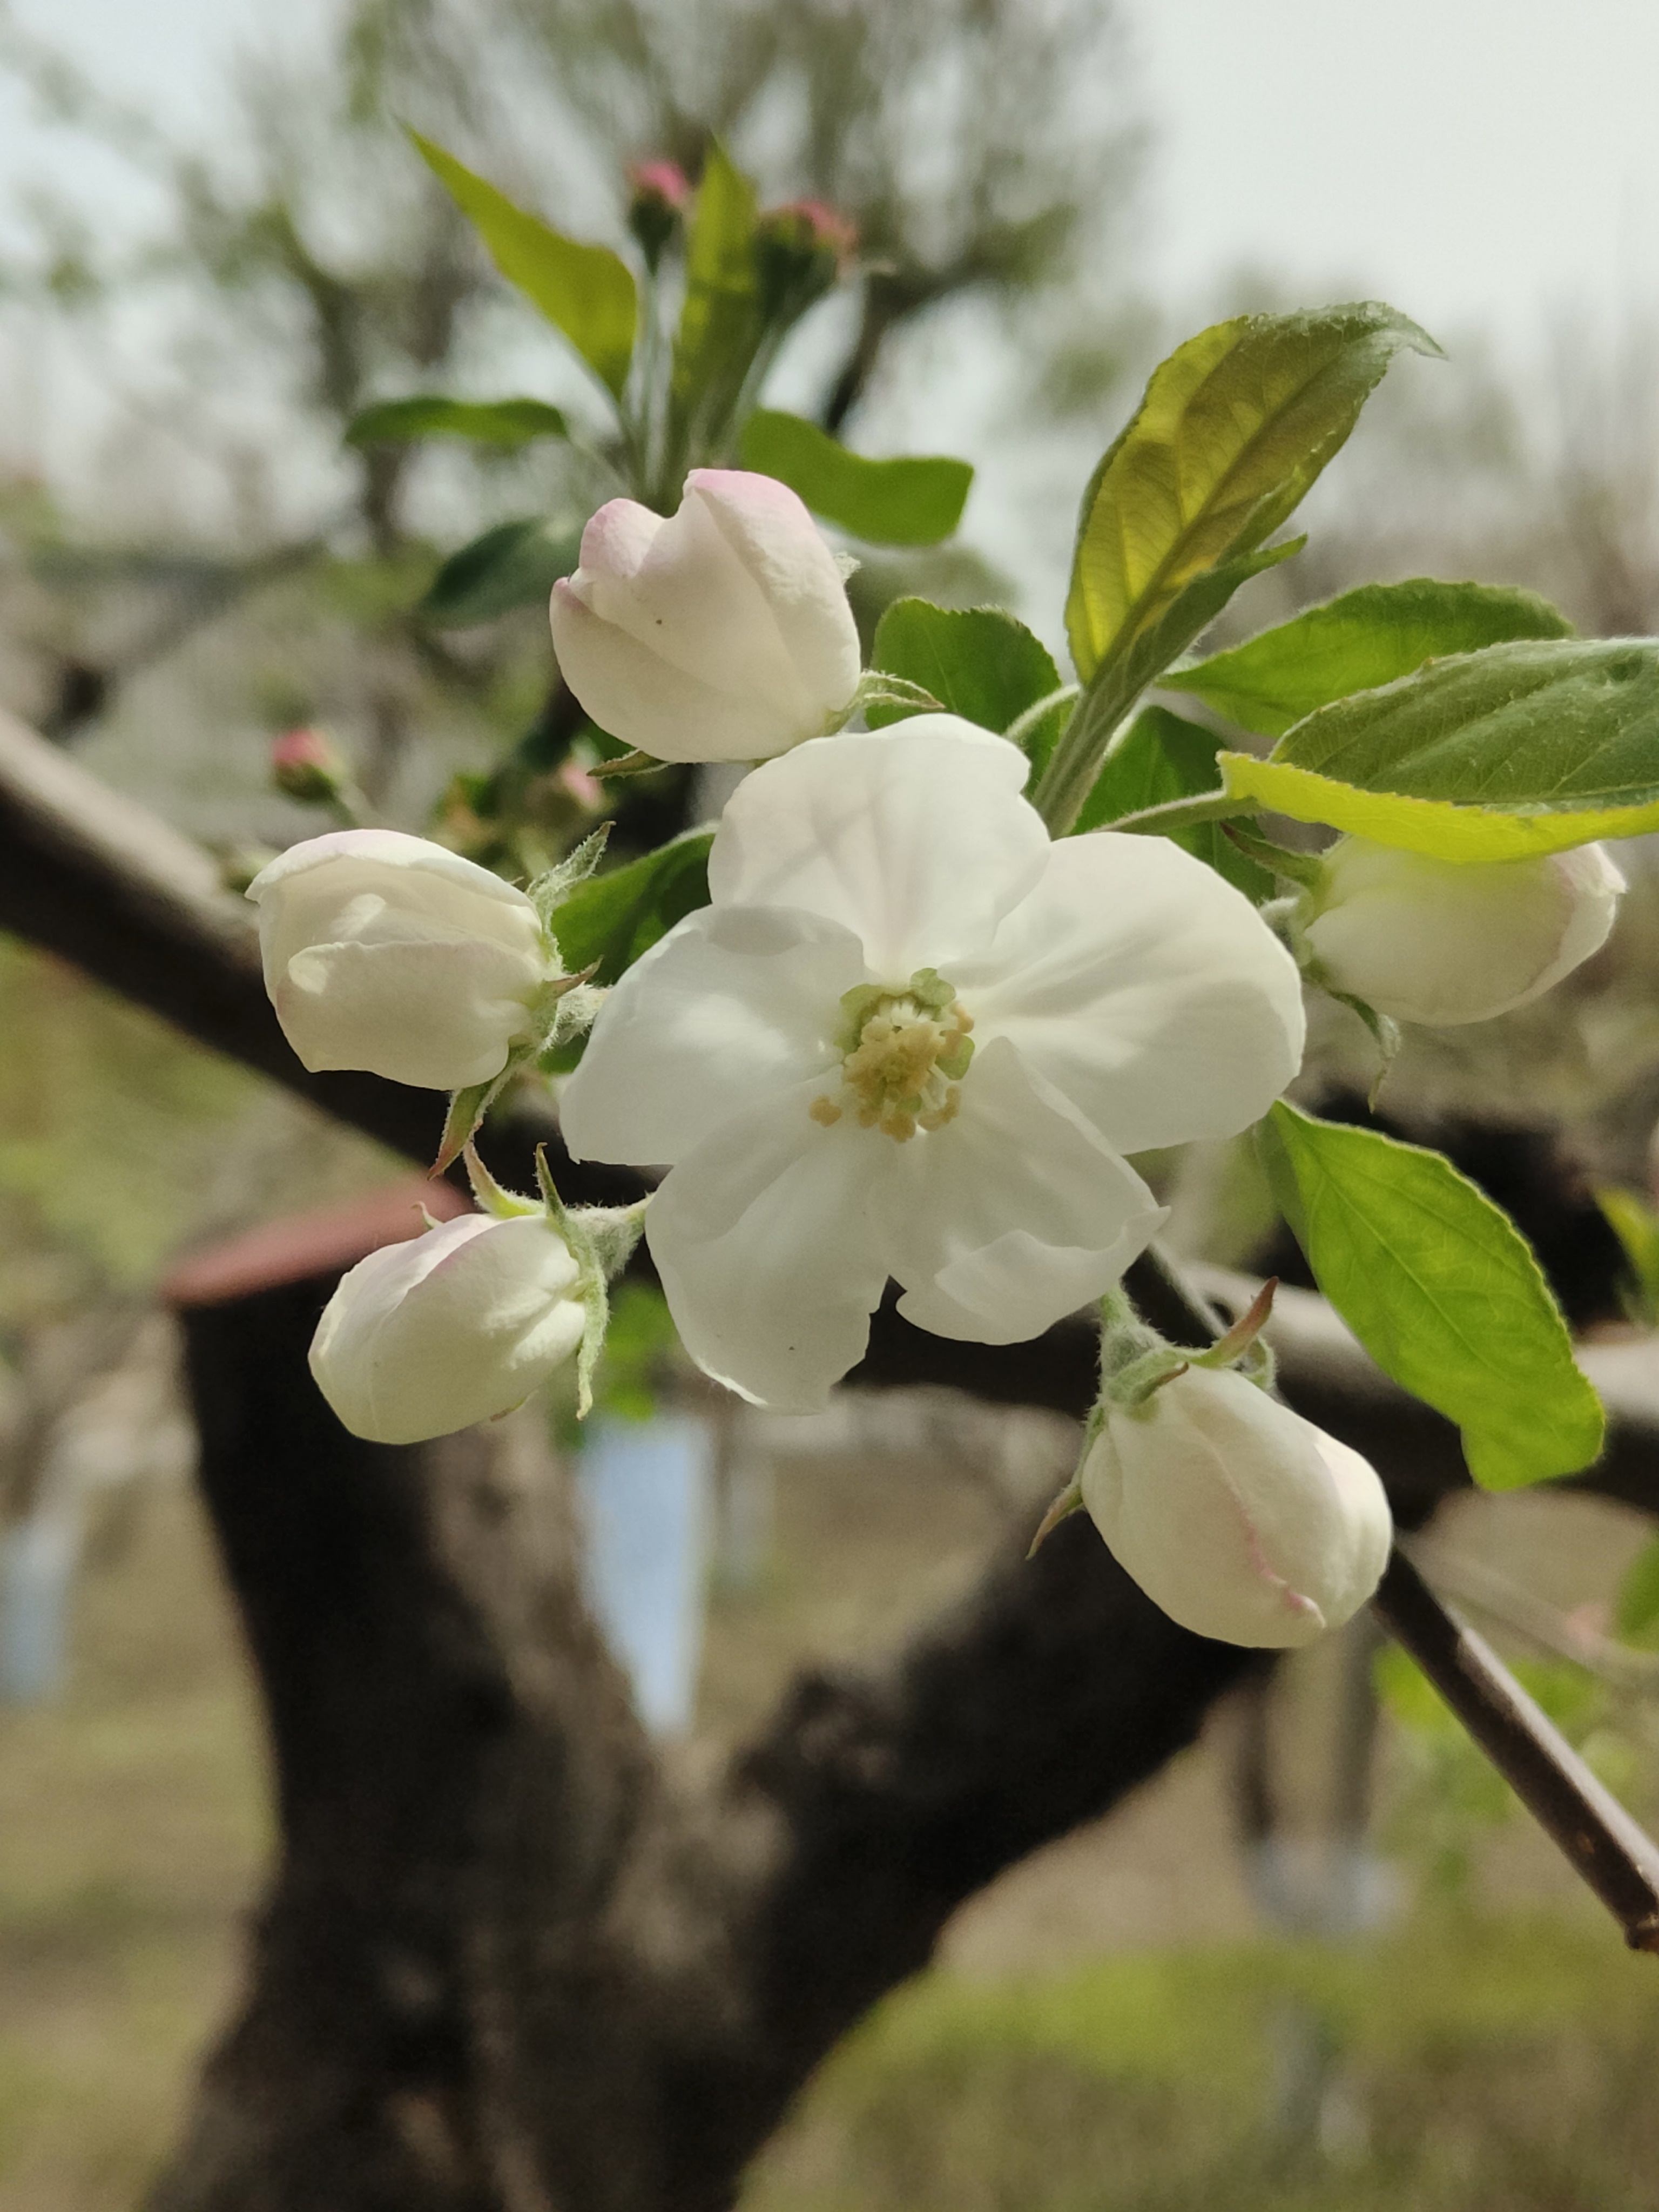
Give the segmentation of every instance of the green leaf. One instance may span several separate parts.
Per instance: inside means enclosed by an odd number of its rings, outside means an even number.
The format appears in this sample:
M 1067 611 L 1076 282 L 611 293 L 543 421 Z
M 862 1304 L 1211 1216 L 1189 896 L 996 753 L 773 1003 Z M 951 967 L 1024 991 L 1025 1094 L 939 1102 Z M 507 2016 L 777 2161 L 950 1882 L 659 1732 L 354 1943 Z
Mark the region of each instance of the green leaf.
M 1651 1646 L 1659 1638 L 1659 1537 L 1645 1545 L 1627 1571 L 1617 1597 L 1614 1616 L 1615 1632 L 1623 1640 Z
M 1216 325 L 1183 344 L 1154 372 L 1135 416 L 1098 465 L 1084 499 L 1066 618 L 1074 659 L 1085 683 L 1164 618 L 1196 580 L 1261 545 L 1281 526 L 1350 434 L 1365 400 L 1401 348 L 1437 354 L 1440 349 L 1414 324 L 1382 303 L 1368 302 L 1288 316 L 1246 316 Z
M 854 453 L 809 420 L 787 413 L 762 410 L 752 414 L 744 430 L 740 448 L 743 467 L 773 477 L 790 487 L 815 514 L 850 534 L 875 544 L 932 545 L 949 537 L 957 527 L 975 472 L 969 463 L 941 456 L 872 459 Z
M 878 624 L 872 654 L 872 669 L 917 684 L 946 710 L 998 734 L 1004 734 L 1026 711 L 1060 689 L 1060 679 L 1051 656 L 1037 637 L 1012 616 L 995 609 L 945 610 L 918 598 L 904 598 L 890 604 Z M 884 726 L 919 710 L 887 703 L 866 709 L 871 727 Z
M 345 429 L 345 443 L 359 447 L 380 443 L 403 443 L 433 436 L 451 436 L 505 448 L 517 447 L 544 438 L 563 438 L 568 434 L 566 419 L 559 409 L 532 398 L 517 398 L 492 402 L 466 402 L 439 396 L 416 396 L 377 404 L 360 412 Z
M 708 902 L 708 857 L 713 840 L 712 830 L 694 830 L 680 836 L 653 854 L 614 870 L 592 877 L 577 887 L 553 915 L 552 925 L 565 969 L 574 972 L 598 963 L 597 981 L 612 983 L 681 918 Z
M 1245 730 L 1275 738 L 1318 708 L 1357 691 L 1376 689 L 1413 673 L 1431 659 L 1469 653 L 1510 640 L 1571 637 L 1573 626 L 1548 603 L 1529 592 L 1415 578 L 1401 583 L 1364 586 L 1311 609 L 1229 651 L 1163 677 L 1169 688 L 1190 691 Z
M 1633 836 L 1659 828 L 1659 641 L 1521 640 L 1433 663 L 1397 683 L 1319 709 L 1285 733 L 1266 762 L 1235 753 L 1219 757 L 1228 792 L 1261 805 L 1451 860 L 1503 860 L 1569 848 L 1601 837 Z
M 1103 663 L 1091 680 L 1061 744 L 1057 744 L 1033 796 L 1055 835 L 1064 835 L 1072 828 L 1099 770 L 1107 744 L 1138 698 L 1208 625 L 1244 581 L 1301 551 L 1307 539 L 1298 538 L 1237 556 L 1194 578 L 1114 659 Z
M 544 518 L 531 517 L 496 525 L 444 562 L 416 611 L 422 619 L 438 627 L 457 628 L 481 623 L 515 608 L 548 599 L 554 581 L 573 572 L 580 557 L 580 529 L 550 525 Z
M 1625 1287 L 1625 1301 L 1632 1318 L 1650 1328 L 1659 1320 L 1659 1216 L 1644 1199 L 1618 1186 L 1605 1186 L 1594 1191 L 1596 1204 L 1617 1237 L 1632 1273 L 1632 1282 Z
M 685 295 L 674 340 L 670 393 L 671 445 L 682 462 L 701 445 L 717 440 L 738 400 L 764 331 L 755 240 L 758 206 L 754 185 L 733 165 L 717 140 L 710 147 L 700 183 L 687 242 Z
M 1144 708 L 1110 752 L 1075 827 L 1078 834 L 1110 825 L 1122 817 L 1167 801 L 1221 788 L 1215 762 L 1218 736 L 1158 706 Z M 1218 823 L 1204 823 L 1176 834 L 1172 841 L 1210 866 L 1258 905 L 1273 896 L 1274 878 L 1233 846 Z
M 418 131 L 409 135 L 428 164 L 478 232 L 501 275 L 527 296 L 548 321 L 557 327 L 613 396 L 619 396 L 629 375 L 639 316 L 635 278 L 621 258 L 609 248 L 573 241 L 515 203 Z
M 1258 1129 L 1264 1161 L 1276 1196 L 1325 1294 L 1378 1364 L 1399 1383 L 1458 1425 L 1469 1472 L 1481 1486 L 1502 1491 L 1577 1472 L 1593 1462 L 1601 1449 L 1605 1416 L 1593 1388 L 1575 1363 L 1567 1328 L 1529 1247 L 1507 1216 L 1440 1154 L 1366 1130 L 1322 1121 L 1279 1102 Z

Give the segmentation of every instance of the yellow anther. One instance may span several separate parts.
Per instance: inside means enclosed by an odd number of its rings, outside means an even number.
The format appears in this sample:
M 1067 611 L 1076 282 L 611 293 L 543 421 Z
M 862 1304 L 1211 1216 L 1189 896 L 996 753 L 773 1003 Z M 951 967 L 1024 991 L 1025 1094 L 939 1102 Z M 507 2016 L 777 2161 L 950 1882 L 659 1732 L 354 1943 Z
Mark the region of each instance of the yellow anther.
M 846 1019 L 838 1039 L 842 1049 L 842 1105 L 854 1112 L 860 1127 L 878 1127 L 898 1142 L 908 1142 L 919 1129 L 930 1133 L 946 1126 L 959 1111 L 960 1085 L 972 1056 L 971 1020 L 949 986 L 932 970 L 921 970 L 903 988 L 890 990 L 864 985 L 848 994 L 842 1002 Z M 809 1109 L 812 1118 L 827 1127 L 839 1118 L 843 1107 L 823 1097 Z

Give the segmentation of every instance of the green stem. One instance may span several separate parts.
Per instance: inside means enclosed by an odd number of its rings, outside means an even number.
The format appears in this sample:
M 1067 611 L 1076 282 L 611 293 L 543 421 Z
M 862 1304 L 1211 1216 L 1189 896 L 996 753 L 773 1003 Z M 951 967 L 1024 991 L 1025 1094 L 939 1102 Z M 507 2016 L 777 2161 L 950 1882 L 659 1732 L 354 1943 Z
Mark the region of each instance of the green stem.
M 1116 832 L 1167 835 L 1203 823 L 1256 814 L 1259 804 L 1221 791 L 1170 801 L 1131 813 L 1098 826 Z

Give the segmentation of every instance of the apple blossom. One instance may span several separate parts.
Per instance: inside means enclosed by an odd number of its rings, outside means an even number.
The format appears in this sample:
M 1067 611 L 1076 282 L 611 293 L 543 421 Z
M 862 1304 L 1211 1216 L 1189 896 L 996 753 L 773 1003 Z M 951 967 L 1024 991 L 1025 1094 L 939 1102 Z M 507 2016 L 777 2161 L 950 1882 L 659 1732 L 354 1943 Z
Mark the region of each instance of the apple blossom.
M 562 675 L 583 708 L 612 738 L 661 760 L 684 762 L 759 760 L 821 734 L 846 718 L 860 679 L 859 641 L 837 563 L 799 498 L 773 478 L 741 471 L 692 471 L 678 512 L 667 520 L 631 500 L 616 499 L 599 509 L 584 530 L 580 568 L 554 586 L 550 613 Z
M 890 1275 L 904 1286 L 900 1312 L 937 1334 L 991 1343 L 1027 1339 L 1102 1291 L 1151 1239 L 1164 1213 L 1124 1153 L 1240 1130 L 1260 1115 L 1297 1069 L 1304 1033 L 1296 966 L 1243 896 L 1167 840 L 1103 832 L 1054 843 L 1020 792 L 1028 765 L 1018 749 L 949 715 L 921 715 L 887 732 L 840 735 L 758 768 L 729 800 L 709 858 L 710 906 L 680 921 L 613 988 L 560 1103 L 565 1136 L 575 1158 L 667 1164 L 646 1230 L 681 1337 L 704 1370 L 759 1403 L 811 1409 L 863 1352 L 871 1314 Z
M 561 979 L 558 963 L 532 899 L 477 864 L 426 840 L 387 830 L 337 831 L 297 844 L 260 872 L 246 894 L 258 904 L 264 980 L 286 1036 L 307 1069 L 362 1068 L 410 1085 L 451 1091 L 488 1081 L 502 1069 L 514 1045 L 536 1032 L 538 1004 Z
M 1323 855 L 1319 878 L 1291 909 L 1291 927 L 1310 956 L 1314 979 L 1395 1019 L 1439 1027 L 1486 1020 L 1534 1000 L 1601 947 L 1611 931 L 1626 879 L 1600 845 L 1594 844 L 1540 857 L 1491 864 L 1454 863 L 1348 836 Z
M 322 1315 L 310 1352 L 311 1371 L 343 1426 L 357 1436 L 384 1443 L 409 1443 L 455 1431 L 510 1410 L 581 1347 L 588 1320 L 580 1265 L 554 1224 L 540 1212 L 505 1218 L 468 1213 L 373 1253 L 344 1274 Z
M 1103 1401 L 1101 1425 L 1079 1475 L 1083 1503 L 1120 1565 L 1165 1613 L 1198 1634 L 1244 1646 L 1297 1646 L 1349 1619 L 1375 1590 L 1388 1559 L 1392 1522 L 1382 1482 L 1364 1456 L 1275 1401 L 1243 1374 L 1192 1365 L 1154 1389 L 1136 1406 Z

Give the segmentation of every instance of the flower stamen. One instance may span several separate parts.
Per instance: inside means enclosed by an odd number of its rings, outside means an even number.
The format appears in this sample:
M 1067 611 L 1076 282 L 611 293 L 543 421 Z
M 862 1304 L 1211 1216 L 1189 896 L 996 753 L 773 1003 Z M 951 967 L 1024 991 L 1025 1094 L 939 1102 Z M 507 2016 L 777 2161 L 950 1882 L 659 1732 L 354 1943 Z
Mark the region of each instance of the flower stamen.
M 820 1096 L 808 1109 L 813 1121 L 830 1127 L 851 1110 L 862 1127 L 880 1129 L 898 1142 L 907 1142 L 920 1130 L 931 1133 L 945 1127 L 959 1111 L 960 1084 L 972 1056 L 972 1018 L 956 999 L 955 989 L 933 969 L 922 969 L 900 989 L 866 984 L 843 995 L 844 1020 L 836 1039 L 842 1051 L 841 1100 Z

